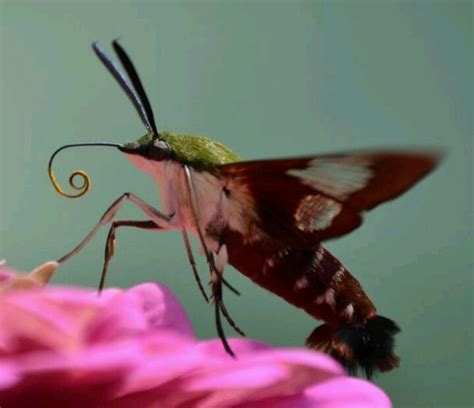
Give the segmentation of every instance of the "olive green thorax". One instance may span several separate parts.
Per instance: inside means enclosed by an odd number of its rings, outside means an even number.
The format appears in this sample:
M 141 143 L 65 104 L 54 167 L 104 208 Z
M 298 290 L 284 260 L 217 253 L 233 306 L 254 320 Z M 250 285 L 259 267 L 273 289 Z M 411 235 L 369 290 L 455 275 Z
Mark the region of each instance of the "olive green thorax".
M 160 139 L 166 142 L 170 147 L 172 151 L 172 158 L 177 161 L 187 164 L 199 170 L 209 170 L 216 166 L 234 162 L 242 160 L 241 158 L 231 150 L 222 144 L 218 142 L 202 136 L 180 135 L 169 132 L 159 132 Z M 150 143 L 152 139 L 152 134 L 147 134 L 134 142 L 140 145 L 145 145 Z

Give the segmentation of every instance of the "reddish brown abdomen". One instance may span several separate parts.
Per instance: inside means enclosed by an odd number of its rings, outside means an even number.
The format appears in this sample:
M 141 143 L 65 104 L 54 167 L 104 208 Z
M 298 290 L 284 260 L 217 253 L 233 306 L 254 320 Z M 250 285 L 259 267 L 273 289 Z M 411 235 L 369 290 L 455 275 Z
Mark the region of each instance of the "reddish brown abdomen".
M 228 230 L 223 237 L 223 241 L 227 246 L 229 257 L 229 263 L 260 286 L 276 294 L 295 306 L 304 309 L 307 313 L 316 318 L 325 321 L 331 325 L 338 326 L 345 322 L 357 324 L 376 314 L 376 308 L 363 290 L 360 284 L 342 265 L 333 255 L 319 244 L 306 248 L 288 246 L 278 243 L 271 243 L 259 241 L 248 243 L 244 243 L 242 235 L 236 232 Z

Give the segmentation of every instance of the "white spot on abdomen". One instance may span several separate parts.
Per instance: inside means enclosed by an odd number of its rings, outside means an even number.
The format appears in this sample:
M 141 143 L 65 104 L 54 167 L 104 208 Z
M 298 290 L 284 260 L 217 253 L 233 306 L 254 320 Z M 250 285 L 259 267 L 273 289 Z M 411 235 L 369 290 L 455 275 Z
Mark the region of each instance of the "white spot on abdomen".
M 354 312 L 354 307 L 350 302 L 344 309 L 341 314 L 342 316 L 348 318 L 349 320 L 352 316 Z
M 326 292 L 316 298 L 315 302 L 316 304 L 320 304 L 325 303 L 332 307 L 336 306 L 335 305 L 335 294 L 334 289 L 330 288 L 326 290 Z
M 323 259 L 324 255 L 324 248 L 321 246 L 319 246 L 316 252 L 316 258 L 319 262 L 320 261 Z
M 304 275 L 303 275 L 295 281 L 294 285 L 294 289 L 296 290 L 300 290 L 308 287 L 309 286 L 309 282 L 307 277 Z

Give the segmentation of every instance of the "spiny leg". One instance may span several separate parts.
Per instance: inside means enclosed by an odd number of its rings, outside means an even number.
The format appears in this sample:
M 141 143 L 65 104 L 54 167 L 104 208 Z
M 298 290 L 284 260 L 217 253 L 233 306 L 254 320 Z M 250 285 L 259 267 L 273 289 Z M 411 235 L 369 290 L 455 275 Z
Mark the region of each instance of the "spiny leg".
M 209 303 L 209 299 L 202 284 L 197 270 L 197 266 L 195 260 L 187 232 L 188 231 L 183 227 L 182 232 L 183 239 L 187 253 L 189 262 L 193 271 L 194 276 L 200 290 L 206 302 Z M 226 286 L 237 295 L 241 294 L 234 288 L 222 277 L 221 279 L 225 286 Z
M 213 293 L 213 297 L 214 301 L 218 306 L 224 316 L 233 329 L 240 335 L 245 336 L 244 332 L 239 328 L 231 317 L 223 301 L 223 297 L 222 284 L 224 280 L 223 275 L 224 268 L 227 263 L 228 254 L 226 244 L 220 246 L 217 255 L 217 265 L 214 261 L 212 254 L 211 255 L 215 268 L 211 273 L 211 285 Z
M 218 335 L 221 341 L 226 352 L 233 357 L 236 357 L 233 351 L 228 343 L 225 333 L 222 326 L 221 316 L 221 312 L 233 329 L 243 336 L 246 336 L 239 327 L 238 327 L 230 316 L 223 302 L 222 283 L 222 271 L 215 269 L 211 272 L 211 285 L 215 311 L 215 322 Z
M 188 257 L 189 262 L 191 266 L 195 279 L 202 294 L 206 302 L 209 303 L 209 299 L 206 293 L 202 284 L 198 273 L 196 264 L 195 260 L 189 240 L 189 238 L 187 232 L 185 228 L 182 228 L 182 235 L 186 250 Z
M 189 166 L 185 165 L 183 167 L 185 174 L 190 201 L 191 205 L 192 213 L 194 219 L 199 240 L 206 257 L 207 262 L 209 266 L 211 274 L 212 275 L 213 271 L 219 272 L 215 265 L 214 260 L 211 253 L 208 248 L 206 243 L 199 223 L 199 219 L 197 211 L 197 207 L 196 198 L 192 176 Z M 232 286 L 221 276 L 221 280 L 231 291 L 240 296 L 240 292 L 238 291 Z
M 108 268 L 110 261 L 114 255 L 115 251 L 116 235 L 116 229 L 120 227 L 132 227 L 141 229 L 152 230 L 162 229 L 152 221 L 147 221 L 122 220 L 118 221 L 114 221 L 110 227 L 106 242 L 104 256 L 104 261 L 103 268 L 98 289 L 100 293 L 104 287 L 107 274 Z
M 195 194 L 191 171 L 188 166 L 184 165 L 183 167 L 185 174 L 192 212 L 198 235 L 200 242 L 206 256 L 206 258 L 210 268 L 211 278 L 211 285 L 215 307 L 215 315 L 217 332 L 223 344 L 225 349 L 230 355 L 234 356 L 234 355 L 227 341 L 221 324 L 220 313 L 222 313 L 232 328 L 242 335 L 245 336 L 242 330 L 238 327 L 230 316 L 222 300 L 223 264 L 221 270 L 219 270 L 216 265 L 213 257 L 206 244 L 200 225 L 197 210 L 196 196 Z
M 221 276 L 222 283 L 232 292 L 236 295 L 239 296 L 242 294 L 236 289 L 222 277 Z
M 186 251 L 188 255 L 188 259 L 190 264 L 193 271 L 194 276 L 201 292 L 204 297 L 204 300 L 209 304 L 209 299 L 205 291 L 203 285 L 202 287 L 201 279 L 198 274 L 196 263 L 191 247 L 191 243 L 190 243 L 187 231 L 183 228 L 181 231 L 183 236 L 184 246 L 186 247 Z M 240 292 L 236 289 L 228 282 L 221 276 L 222 283 L 232 292 L 238 296 L 240 296 Z M 215 270 L 215 265 L 213 265 L 214 260 L 209 261 L 209 259 L 207 256 L 210 271 Z
M 80 252 L 95 235 L 99 230 L 102 227 L 106 225 L 113 220 L 117 213 L 123 205 L 124 201 L 127 200 L 133 203 L 147 215 L 156 226 L 161 228 L 166 229 L 172 216 L 167 216 L 162 213 L 133 194 L 128 192 L 123 194 L 112 203 L 104 213 L 97 224 L 95 226 L 86 236 L 74 249 L 60 258 L 57 262 L 61 264 L 76 254 Z
M 213 270 L 217 270 L 217 269 L 214 263 L 214 260 L 206 244 L 200 227 L 198 222 L 198 218 L 195 194 L 194 187 L 190 170 L 190 168 L 186 165 L 183 166 L 186 178 L 189 196 L 190 197 L 191 207 L 194 219 L 197 228 L 198 237 L 205 254 L 207 262 L 209 266 L 211 274 Z M 240 292 L 231 285 L 223 278 L 221 280 L 227 288 L 240 297 Z
M 222 286 L 220 282 L 213 285 L 212 289 L 213 293 L 214 302 L 215 318 L 215 322 L 218 335 L 221 341 L 226 352 L 230 355 L 235 358 L 236 357 L 233 351 L 227 341 L 225 333 L 222 326 L 221 315 L 220 317 L 221 308 L 219 302 L 216 300 L 221 297 L 222 291 Z

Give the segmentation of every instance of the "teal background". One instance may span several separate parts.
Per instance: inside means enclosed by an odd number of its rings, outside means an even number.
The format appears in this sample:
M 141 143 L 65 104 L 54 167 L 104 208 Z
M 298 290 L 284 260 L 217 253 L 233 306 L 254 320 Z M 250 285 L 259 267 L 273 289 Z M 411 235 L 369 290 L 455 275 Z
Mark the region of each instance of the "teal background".
M 450 1 L 384 2 L 195 2 L 191 3 L 113 2 L 8 2 L 0 1 L 1 30 L 0 127 L 1 170 L 0 255 L 16 268 L 26 271 L 46 260 L 64 255 L 86 234 L 113 199 L 128 190 L 157 205 L 156 187 L 148 177 L 138 172 L 113 149 L 79 149 L 61 154 L 55 168 L 63 184 L 71 169 L 84 168 L 92 177 L 93 189 L 80 200 L 66 200 L 56 195 L 45 173 L 49 156 L 60 144 L 99 141 L 123 142 L 141 136 L 145 132 L 133 108 L 90 50 L 90 43 L 98 39 L 110 50 L 108 42 L 119 35 L 137 65 L 155 110 L 158 128 L 213 137 L 249 159 L 387 146 L 440 146 L 448 152 L 442 166 L 408 194 L 369 213 L 363 227 L 348 236 L 327 244 L 364 286 L 382 314 L 392 317 L 403 327 L 397 346 L 403 360 L 402 367 L 375 380 L 391 397 L 396 407 L 467 407 L 472 405 L 473 338 L 472 231 L 472 91 L 472 2 Z M 117 254 L 111 265 L 109 285 L 126 287 L 143 281 L 158 280 L 170 286 L 184 304 L 201 339 L 215 336 L 212 312 L 197 292 L 178 233 L 159 234 L 123 229 L 118 234 Z M 228 308 L 249 336 L 280 346 L 300 346 L 318 322 L 259 288 L 229 267 L 227 278 L 243 292 L 242 298 L 227 295 Z M 96 286 L 101 267 L 106 231 L 102 231 L 82 253 L 58 271 L 56 283 Z M 129 203 L 119 218 L 143 218 Z M 199 262 L 204 277 L 207 273 L 203 259 Z

